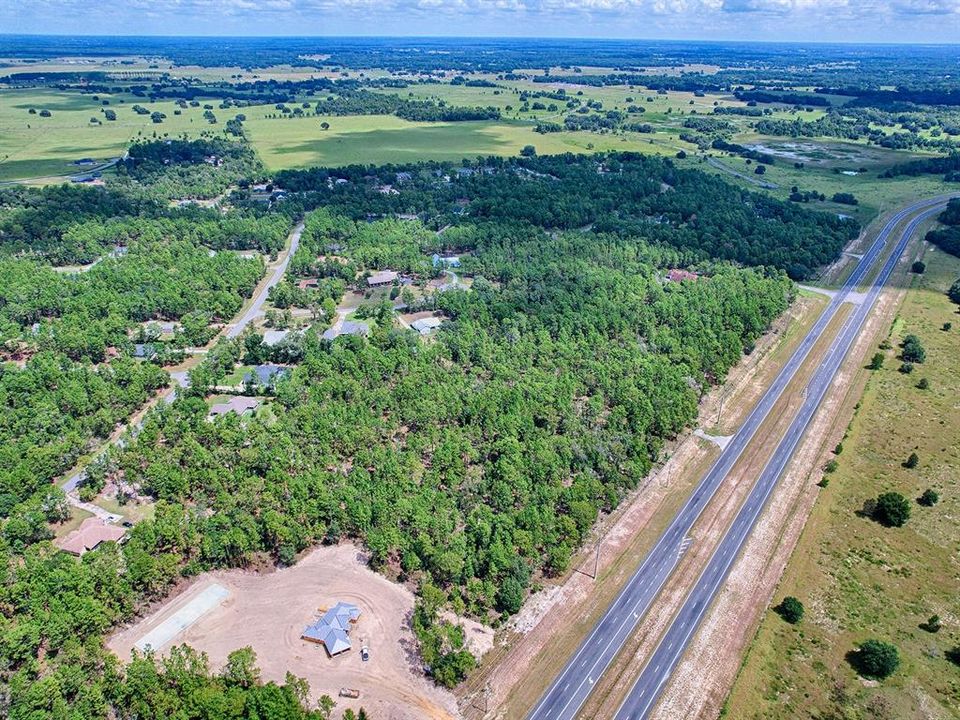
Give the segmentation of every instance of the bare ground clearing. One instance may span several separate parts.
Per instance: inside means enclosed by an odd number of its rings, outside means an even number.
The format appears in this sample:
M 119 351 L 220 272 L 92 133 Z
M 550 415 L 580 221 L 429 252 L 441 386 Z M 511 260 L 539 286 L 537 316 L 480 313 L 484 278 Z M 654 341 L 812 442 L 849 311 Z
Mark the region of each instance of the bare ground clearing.
M 185 591 L 136 624 L 120 630 L 107 642 L 110 649 L 126 661 L 135 643 L 215 583 L 229 590 L 229 596 L 157 651 L 164 655 L 172 645 L 185 643 L 208 654 L 213 669 L 222 667 L 231 651 L 249 645 L 255 650 L 263 679 L 283 682 L 287 670 L 309 681 L 313 702 L 325 693 L 337 699 L 337 718 L 347 706 L 357 711 L 362 705 L 373 717 L 394 720 L 445 719 L 459 717 L 454 695 L 437 687 L 420 672 L 413 633 L 408 625 L 415 601 L 410 591 L 367 568 L 365 553 L 352 543 L 318 548 L 291 567 L 265 574 L 236 570 L 208 572 L 198 577 Z M 300 639 L 302 630 L 319 616 L 319 608 L 329 608 L 341 600 L 357 604 L 363 613 L 350 634 L 354 649 L 330 659 L 322 646 Z M 474 623 L 465 623 L 468 639 L 475 648 L 483 648 L 491 631 Z M 336 697 L 341 686 L 361 690 L 358 701 Z M 363 663 L 358 652 L 361 643 L 370 647 L 370 660 Z
M 597 525 L 590 540 L 570 565 L 576 569 L 558 581 L 545 583 L 545 589 L 531 597 L 511 623 L 498 633 L 495 646 L 480 667 L 458 691 L 462 711 L 467 718 L 493 717 L 508 718 L 523 717 L 630 576 L 671 516 L 718 454 L 716 446 L 689 433 L 672 445 L 663 467 L 652 472 L 643 485 Z M 826 298 L 801 296 L 758 343 L 755 351 L 731 371 L 726 384 L 707 395 L 701 404 L 699 425 L 715 423 L 722 404 L 724 421 L 735 425 L 748 413 L 760 391 L 772 378 L 826 305 Z M 595 552 L 597 538 L 603 538 L 599 553 Z M 596 562 L 597 580 L 590 578 Z

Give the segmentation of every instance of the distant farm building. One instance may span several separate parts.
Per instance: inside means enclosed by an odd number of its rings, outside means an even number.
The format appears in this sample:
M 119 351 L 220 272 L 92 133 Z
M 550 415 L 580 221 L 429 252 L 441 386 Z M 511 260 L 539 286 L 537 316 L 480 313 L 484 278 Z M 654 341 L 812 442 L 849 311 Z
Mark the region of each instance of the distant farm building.
M 349 632 L 360 616 L 361 612 L 357 606 L 347 602 L 338 602 L 334 607 L 326 611 L 319 620 L 305 628 L 301 637 L 305 640 L 323 645 L 331 657 L 351 649 L 352 644 L 349 638 Z
M 210 419 L 231 413 L 232 412 L 240 416 L 250 413 L 261 405 L 261 399 L 243 396 L 235 396 L 226 402 L 214 404 L 210 409 L 208 416 Z
M 368 286 L 373 287 L 391 284 L 398 279 L 398 273 L 394 271 L 385 270 L 373 274 L 367 278 L 367 282 Z
M 101 518 L 91 517 L 84 520 L 78 529 L 71 532 L 57 543 L 60 549 L 76 556 L 80 556 L 94 549 L 104 542 L 121 542 L 125 537 L 126 533 L 123 528 L 106 524 Z

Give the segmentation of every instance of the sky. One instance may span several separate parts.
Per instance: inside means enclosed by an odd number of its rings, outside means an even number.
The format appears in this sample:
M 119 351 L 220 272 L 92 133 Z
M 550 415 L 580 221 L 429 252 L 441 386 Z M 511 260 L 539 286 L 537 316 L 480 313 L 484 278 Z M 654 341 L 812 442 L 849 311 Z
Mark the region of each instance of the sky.
M 594 37 L 612 38 L 917 43 L 960 43 L 960 0 L 0 0 L 0 32 L 40 34 L 131 35 L 271 35 L 464 36 Z

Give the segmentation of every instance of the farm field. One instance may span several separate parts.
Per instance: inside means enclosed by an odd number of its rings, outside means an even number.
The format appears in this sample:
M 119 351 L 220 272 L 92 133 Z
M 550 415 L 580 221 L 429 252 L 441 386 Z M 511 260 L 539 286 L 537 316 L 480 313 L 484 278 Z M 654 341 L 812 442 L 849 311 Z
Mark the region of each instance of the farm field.
M 401 163 L 425 160 L 452 161 L 489 155 L 516 155 L 526 145 L 534 145 L 539 154 L 617 150 L 670 154 L 676 152 L 663 135 L 654 136 L 654 144 L 650 144 L 651 136 L 629 133 L 623 136 L 601 135 L 588 132 L 537 134 L 530 123 L 495 121 L 461 122 L 410 122 L 390 115 L 368 116 L 313 117 L 288 119 L 268 119 L 249 114 L 245 127 L 253 145 L 269 171 L 318 165 L 337 166 L 358 163 Z M 326 131 L 320 129 L 320 123 L 326 121 L 331 125 Z
M 955 365 L 957 328 L 944 332 L 942 324 L 957 321 L 956 309 L 944 292 L 960 274 L 960 260 L 933 249 L 926 250 L 927 274 L 915 276 L 893 327 L 883 369 L 871 373 L 866 390 L 837 460 L 838 468 L 822 491 L 774 599 L 794 594 L 807 608 L 801 624 L 790 626 L 771 610 L 766 614 L 725 708 L 727 718 L 863 717 L 907 719 L 960 717 L 960 689 L 955 668 L 943 655 L 960 641 L 960 591 L 954 566 L 956 546 L 954 519 L 960 509 L 955 472 L 960 455 L 951 431 L 960 420 L 956 399 L 960 384 L 960 369 Z M 890 642 L 900 649 L 901 665 L 895 674 L 881 683 L 862 681 L 848 664 L 846 654 L 870 637 Z M 887 528 L 858 514 L 867 499 L 894 490 L 911 499 L 911 517 L 903 528 Z M 928 358 L 910 374 L 899 373 L 898 345 L 908 332 L 920 336 Z M 914 501 L 928 487 L 940 493 L 940 503 L 928 509 Z M 935 634 L 921 627 L 932 614 L 942 617 L 943 627 Z M 913 470 L 901 466 L 911 452 L 917 452 L 921 463 Z M 929 390 L 917 388 L 920 378 L 928 379 Z
M 735 137 L 736 142 L 774 154 L 777 159 L 775 165 L 766 165 L 766 172 L 761 176 L 754 175 L 757 165 L 741 157 L 712 150 L 714 172 L 748 189 L 757 190 L 760 182 L 777 186 L 765 188 L 766 192 L 781 199 L 788 199 L 794 186 L 801 191 L 815 191 L 825 194 L 828 201 L 810 203 L 810 209 L 829 210 L 854 217 L 864 225 L 881 212 L 914 199 L 943 193 L 945 189 L 942 179 L 934 175 L 882 179 L 877 176 L 892 165 L 924 156 L 890 150 L 861 143 L 845 142 L 833 139 L 798 139 L 772 138 L 745 134 Z M 854 206 L 831 202 L 834 193 L 852 193 L 860 205 Z M 682 165 L 710 171 L 705 160 L 691 155 Z M 736 178 L 734 172 L 751 179 Z M 795 162 L 804 163 L 802 168 L 795 167 Z
M 219 111 L 221 125 L 210 125 L 203 117 L 203 107 L 192 107 L 182 110 L 182 115 L 175 115 L 176 105 L 171 101 L 152 102 L 129 95 L 100 95 L 100 100 L 108 100 L 117 117 L 115 121 L 106 120 L 100 110 L 105 107 L 91 95 L 51 90 L 19 90 L 7 89 L 0 94 L 0 181 L 49 177 L 61 180 L 63 176 L 88 172 L 93 168 L 74 165 L 75 160 L 87 158 L 104 161 L 121 156 L 136 137 L 190 136 L 197 137 L 212 130 L 220 136 L 223 122 L 235 114 L 236 110 Z M 151 112 L 159 111 L 167 116 L 161 124 L 153 123 L 149 114 L 141 115 L 132 110 L 132 106 L 139 103 Z M 41 110 L 49 110 L 52 117 L 39 117 Z M 97 118 L 102 124 L 91 123 L 91 118 Z M 29 114 L 31 108 L 39 114 Z

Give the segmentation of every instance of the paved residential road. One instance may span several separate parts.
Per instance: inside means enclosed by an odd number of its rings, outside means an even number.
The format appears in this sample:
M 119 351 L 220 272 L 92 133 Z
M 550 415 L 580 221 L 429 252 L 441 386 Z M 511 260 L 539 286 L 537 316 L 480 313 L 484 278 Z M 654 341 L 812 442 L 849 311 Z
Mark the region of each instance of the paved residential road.
M 262 286 L 257 288 L 253 302 L 233 327 L 229 328 L 226 333 L 226 337 L 230 339 L 238 337 L 243 331 L 257 316 L 262 310 L 263 305 L 267 298 L 270 289 L 274 287 L 283 279 L 290 261 L 298 249 L 305 222 L 301 221 L 292 231 L 290 237 L 290 245 L 286 255 L 283 259 L 275 268 L 268 281 Z
M 620 720 L 646 717 L 727 573 L 827 388 L 885 282 L 920 222 L 939 211 L 946 200 L 939 198 L 916 203 L 895 214 L 885 225 L 846 282 L 836 294 L 759 401 L 639 567 L 529 715 L 529 720 L 574 720 L 591 691 L 643 617 L 680 560 L 687 535 L 807 357 L 844 302 L 867 280 L 870 270 L 881 257 L 897 225 L 916 212 L 925 211 L 905 231 L 874 282 L 868 295 L 848 318 L 807 388 L 806 401 L 710 562 L 616 716 Z

